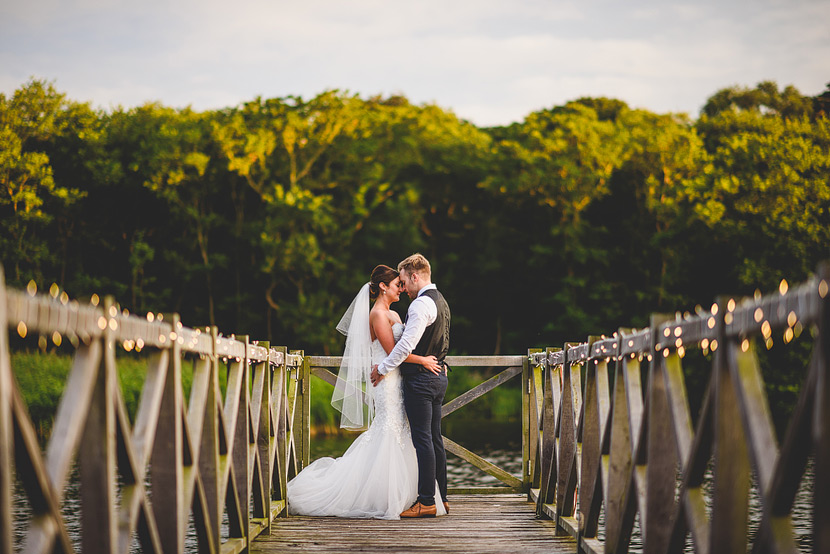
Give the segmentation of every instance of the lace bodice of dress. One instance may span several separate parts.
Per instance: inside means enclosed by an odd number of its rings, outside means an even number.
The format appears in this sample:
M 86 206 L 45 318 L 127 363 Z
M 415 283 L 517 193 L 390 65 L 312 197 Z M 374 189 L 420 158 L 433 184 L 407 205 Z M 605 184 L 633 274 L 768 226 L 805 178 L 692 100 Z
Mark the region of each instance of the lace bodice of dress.
M 398 436 L 409 433 L 408 426 L 403 404 L 402 385 L 402 380 L 399 369 L 397 367 L 387 373 L 385 377 L 374 390 L 375 414 L 372 427 L 380 427 L 386 430 L 391 430 Z M 378 364 L 388 355 L 378 339 L 372 342 L 372 358 L 373 364 Z M 404 328 L 404 324 L 396 323 L 392 328 L 396 343 L 400 338 Z

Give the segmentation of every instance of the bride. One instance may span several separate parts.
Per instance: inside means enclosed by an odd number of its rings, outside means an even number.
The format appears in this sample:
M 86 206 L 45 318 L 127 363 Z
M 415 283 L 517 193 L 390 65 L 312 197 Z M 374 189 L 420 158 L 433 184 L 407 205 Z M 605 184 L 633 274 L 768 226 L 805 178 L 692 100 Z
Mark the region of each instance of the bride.
M 288 513 L 298 515 L 399 519 L 399 514 L 417 499 L 418 465 L 403 404 L 402 381 L 399 368 L 392 369 L 375 388 L 370 383 L 371 366 L 383 360 L 402 334 L 404 326 L 398 314 L 389 308 L 392 303 L 398 301 L 403 288 L 397 271 L 385 265 L 379 265 L 372 271 L 371 280 L 362 287 L 336 328 L 347 336 L 345 350 L 331 403 L 341 412 L 341 428 L 354 430 L 369 429 L 355 439 L 341 458 L 322 457 L 303 469 L 287 486 Z M 434 356 L 423 357 L 412 354 L 405 361 L 422 365 L 430 371 L 438 371 L 439 367 Z M 437 516 L 446 514 L 440 496 L 436 494 Z M 376 298 L 373 307 L 369 309 L 370 298 Z

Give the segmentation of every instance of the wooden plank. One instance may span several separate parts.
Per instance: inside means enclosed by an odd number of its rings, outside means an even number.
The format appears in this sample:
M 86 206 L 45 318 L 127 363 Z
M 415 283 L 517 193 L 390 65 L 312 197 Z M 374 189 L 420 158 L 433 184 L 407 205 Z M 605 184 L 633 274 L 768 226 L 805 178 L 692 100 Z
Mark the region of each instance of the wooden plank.
M 60 503 L 48 477 L 45 465 L 42 460 L 36 434 L 29 418 L 22 398 L 16 386 L 12 386 L 12 426 L 14 433 L 14 442 L 13 449 L 18 478 L 26 493 L 34 515 L 30 523 L 21 552 L 36 554 L 51 552 L 57 548 L 62 548 L 65 553 L 73 551 L 64 520 L 60 512 Z
M 641 527 L 648 551 L 666 552 L 671 539 L 674 519 L 676 513 L 675 502 L 675 495 L 677 468 L 677 448 L 672 423 L 668 395 L 662 367 L 664 358 L 660 356 L 655 363 L 650 364 L 648 390 L 647 460 L 646 473 L 646 507 L 647 517 Z M 678 355 L 672 352 L 671 356 Z
M 334 386 L 336 382 L 337 376 L 333 373 L 327 369 L 323 367 L 315 367 L 313 366 L 310 368 L 311 374 Z
M 750 471 L 745 432 L 740 424 L 741 418 L 737 396 L 728 366 L 735 357 L 728 351 L 739 347 L 733 339 L 721 344 L 715 354 L 714 367 L 716 382 L 714 429 L 714 486 L 712 496 L 712 518 L 710 542 L 712 553 L 746 552 L 747 543 L 748 499 L 750 480 Z
M 90 404 L 89 413 L 81 440 L 80 449 L 83 454 L 80 458 L 80 477 L 82 536 L 82 548 L 83 552 L 114 553 L 117 549 L 116 510 L 116 501 L 114 488 L 116 467 L 115 450 L 115 441 L 114 388 L 118 386 L 115 373 L 114 346 L 110 336 L 105 334 L 106 342 L 103 346 L 104 359 L 99 370 Z M 112 306 L 112 300 L 107 298 L 107 304 Z
M 816 342 L 816 361 L 819 369 L 816 382 L 812 431 L 814 447 L 814 466 L 821 469 L 816 471 L 813 494 L 813 547 L 815 552 L 830 552 L 830 476 L 826 470 L 830 465 L 830 296 L 827 291 L 830 280 L 830 264 L 823 262 L 819 269 L 819 277 L 824 285 L 825 294 L 823 298 L 816 298 L 813 302 L 815 311 L 819 312 L 818 331 Z
M 60 399 L 53 429 L 47 450 L 47 469 L 60 503 L 62 501 L 67 477 L 69 473 L 71 462 L 77 448 L 86 420 L 101 361 L 101 341 L 94 341 L 88 346 L 82 345 L 76 352 L 65 389 Z
M 8 328 L 6 317 L 6 308 L 7 300 L 3 268 L 0 264 L 0 326 L 0 387 L 0 554 L 12 554 L 13 550 L 12 510 L 13 483 L 12 454 L 13 443 L 12 418 L 12 378 L 8 340 Z
M 447 451 L 461 458 L 496 478 L 512 487 L 522 487 L 523 484 L 521 480 L 502 469 L 461 446 L 446 437 L 442 437 Z
M 509 552 L 559 554 L 576 552 L 576 542 L 569 536 L 556 536 L 553 521 L 534 518 L 535 506 L 522 494 L 507 495 L 450 495 L 449 502 L 451 507 L 449 516 L 429 519 L 407 520 L 384 520 L 294 516 L 274 521 L 271 536 L 261 536 L 251 544 L 251 554 L 261 554 L 290 551 L 315 553 L 322 552 L 366 552 L 409 553 L 414 552 L 488 554 Z

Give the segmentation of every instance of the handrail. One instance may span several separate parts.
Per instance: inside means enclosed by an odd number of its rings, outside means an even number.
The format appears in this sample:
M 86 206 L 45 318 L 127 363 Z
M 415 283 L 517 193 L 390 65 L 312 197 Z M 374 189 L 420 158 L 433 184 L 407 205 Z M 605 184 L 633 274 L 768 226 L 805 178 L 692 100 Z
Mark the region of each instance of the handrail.
M 556 520 L 557 529 L 578 539 L 581 552 L 627 552 L 636 514 L 640 518 L 644 552 L 680 552 L 689 533 L 695 552 L 745 552 L 748 539 L 747 507 L 751 472 L 755 474 L 763 512 L 754 549 L 775 552 L 798 552 L 792 528 L 793 498 L 811 455 L 818 469 L 830 465 L 830 313 L 828 296 L 830 269 L 823 264 L 815 277 L 791 290 L 784 281 L 776 294 L 741 300 L 721 298 L 707 311 L 672 318 L 655 314 L 649 328 L 637 330 L 620 329 L 611 336 L 590 337 L 584 342 L 527 353 L 532 367 L 531 410 L 539 443 L 534 451 L 532 499 L 537 502 L 537 514 Z M 790 343 L 806 328 L 814 328 L 813 354 L 797 406 L 779 450 L 753 343 L 757 340 L 771 349 L 775 334 Z M 693 429 L 681 362 L 690 347 L 712 354 L 712 372 L 697 424 Z M 813 551 L 830 551 L 830 478 L 825 470 L 815 470 L 813 518 Z M 710 457 L 714 474 L 711 516 L 706 512 L 702 482 Z M 598 540 L 600 508 L 605 510 L 604 540 Z M 645 362 L 646 389 L 642 389 L 641 362 Z
M 672 318 L 655 314 L 648 329 L 627 329 L 517 356 L 451 356 L 449 365 L 507 368 L 445 406 L 445 416 L 514 376 L 522 375 L 523 468 L 521 477 L 512 476 L 449 440 L 447 449 L 506 482 L 505 490 L 528 490 L 540 516 L 554 519 L 558 530 L 576 537 L 582 552 L 618 552 L 627 550 L 636 514 L 640 515 L 645 551 L 677 551 L 690 533 L 696 552 L 745 551 L 747 546 L 746 506 L 751 471 L 756 475 L 763 512 L 756 548 L 796 552 L 791 517 L 794 492 L 811 455 L 817 468 L 830 467 L 830 312 L 827 299 L 830 270 L 822 265 L 816 278 L 789 290 L 782 282 L 781 293 L 744 300 L 720 299 L 709 310 Z M 23 548 L 25 552 L 74 551 L 60 508 L 71 462 L 79 461 L 82 493 L 82 548 L 94 552 L 126 552 L 136 533 L 144 551 L 183 552 L 188 513 L 192 512 L 201 551 L 242 552 L 286 510 L 286 482 L 309 462 L 310 375 L 330 380 L 340 357 L 310 355 L 242 337 L 222 337 L 216 328 L 190 329 L 174 316 L 132 316 L 107 298 L 101 305 L 82 305 L 54 292 L 49 295 L 6 289 L 0 272 L 0 357 L 0 554 L 12 553 L 11 508 L 12 466 L 23 484 L 33 511 Z M 64 338 L 74 346 L 75 358 L 44 455 L 12 375 L 7 331 L 10 327 L 22 336 L 41 334 L 59 345 Z M 777 444 L 753 343 L 758 340 L 770 348 L 773 335 L 792 341 L 806 328 L 814 328 L 814 350 L 801 396 L 781 447 Z M 148 354 L 147 373 L 134 425 L 130 424 L 117 382 L 116 348 Z M 681 362 L 690 347 L 712 354 L 711 377 L 697 424 L 693 429 Z M 815 471 L 812 544 L 815 551 L 830 551 L 830 475 Z M 704 505 L 703 474 L 711 457 L 714 469 L 713 512 L 710 517 Z M 182 395 L 181 362 L 193 363 L 193 382 L 189 401 Z M 604 540 L 598 540 L 600 508 L 605 508 Z M 221 516 L 228 518 L 228 538 L 220 540 Z M 219 386 L 220 363 L 228 378 L 224 396 Z M 120 501 L 112 494 L 120 486 Z
M 102 306 L 78 304 L 63 294 L 40 295 L 6 288 L 0 268 L 0 350 L 0 554 L 12 553 L 12 466 L 26 493 L 33 513 L 22 548 L 27 553 L 75 550 L 60 508 L 72 461 L 76 459 L 81 472 L 81 550 L 102 553 L 128 552 L 136 534 L 144 551 L 183 553 L 189 512 L 192 516 L 201 552 L 246 552 L 253 538 L 269 529 L 274 518 L 286 513 L 286 482 L 308 462 L 308 366 L 302 352 L 289 353 L 285 347 L 271 347 L 268 342 L 252 343 L 245 337 L 221 337 L 216 328 L 192 329 L 184 326 L 175 315 L 138 317 L 119 310 L 112 299 L 105 299 Z M 14 383 L 6 329 L 13 328 L 23 337 L 33 333 L 50 337 L 56 346 L 66 338 L 76 351 L 45 454 L 41 449 L 23 400 Z M 115 351 L 120 345 L 124 350 L 149 353 L 146 376 L 134 425 L 130 423 L 118 383 Z M 194 365 L 190 400 L 183 398 L 181 367 L 185 359 Z M 224 397 L 219 385 L 220 362 L 228 376 Z M 222 541 L 220 531 L 223 514 L 228 519 L 228 537 Z M 120 501 L 113 495 L 120 488 Z

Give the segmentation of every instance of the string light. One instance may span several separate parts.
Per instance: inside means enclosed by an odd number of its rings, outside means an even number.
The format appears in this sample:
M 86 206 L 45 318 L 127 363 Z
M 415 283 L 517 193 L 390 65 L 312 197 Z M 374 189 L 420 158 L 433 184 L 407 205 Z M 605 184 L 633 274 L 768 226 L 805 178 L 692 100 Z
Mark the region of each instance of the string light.
M 818 287 L 820 297 L 825 298 L 828 292 L 828 283 L 826 280 L 822 280 L 819 284 L 819 289 Z
M 764 314 L 763 309 L 759 307 L 755 310 L 754 314 L 754 318 L 757 323 L 760 323 L 764 316 Z
M 782 279 L 779 285 L 779 293 L 782 295 L 786 294 L 788 290 L 788 284 L 786 280 L 787 279 Z
M 98 295 L 97 294 L 93 294 L 90 299 L 90 303 L 94 306 L 98 306 L 100 299 Z
M 37 291 L 37 285 L 34 280 L 30 280 L 27 285 L 27 293 L 32 297 L 34 297 Z
M 741 349 L 743 352 L 747 352 L 749 348 L 749 341 L 748 339 L 744 339 L 741 344 Z
M 53 283 L 50 288 L 49 293 L 54 299 L 58 299 L 57 298 L 59 294 L 60 290 L 57 284 Z
M 19 335 L 21 338 L 25 338 L 27 335 L 28 330 L 26 325 L 24 321 L 20 321 L 17 326 L 17 331 Z

